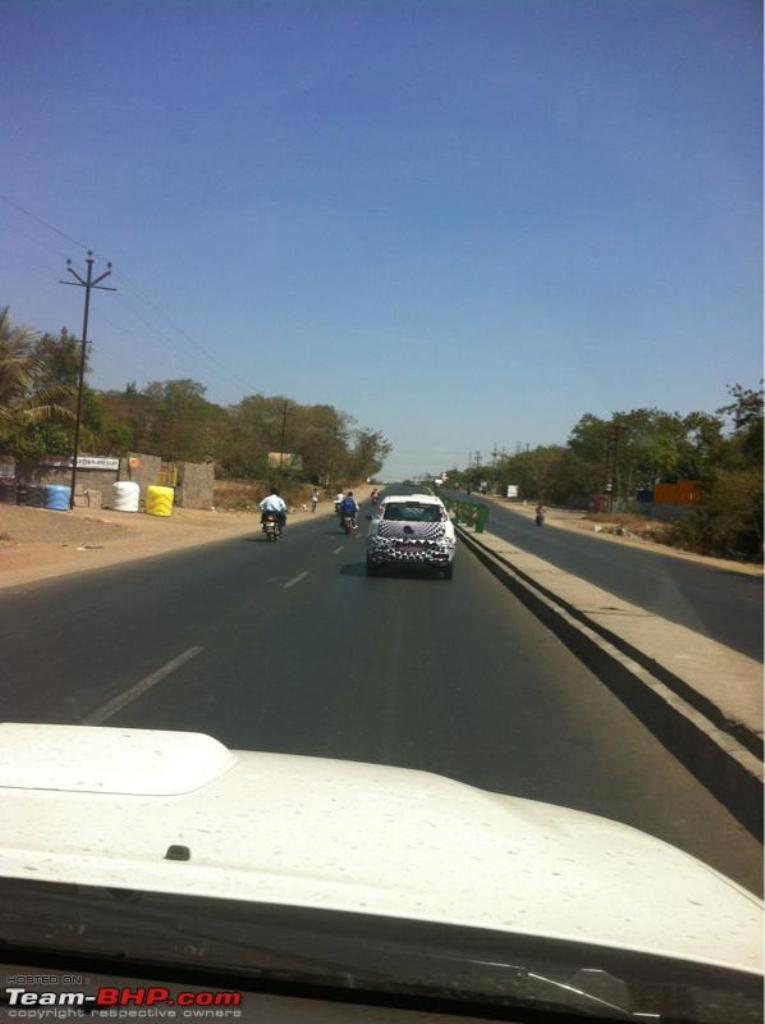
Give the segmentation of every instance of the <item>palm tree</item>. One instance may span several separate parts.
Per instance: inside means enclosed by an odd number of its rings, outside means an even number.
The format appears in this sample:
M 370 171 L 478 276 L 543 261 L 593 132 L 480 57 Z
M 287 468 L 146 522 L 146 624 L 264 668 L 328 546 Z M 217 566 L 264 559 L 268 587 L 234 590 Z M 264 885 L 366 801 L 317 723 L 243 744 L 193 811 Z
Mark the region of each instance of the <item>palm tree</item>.
M 0 442 L 16 429 L 53 418 L 73 419 L 73 412 L 65 403 L 75 392 L 67 385 L 42 385 L 45 367 L 41 360 L 34 355 L 33 346 L 39 336 L 38 332 L 26 326 L 11 324 L 10 307 L 6 306 L 0 312 Z

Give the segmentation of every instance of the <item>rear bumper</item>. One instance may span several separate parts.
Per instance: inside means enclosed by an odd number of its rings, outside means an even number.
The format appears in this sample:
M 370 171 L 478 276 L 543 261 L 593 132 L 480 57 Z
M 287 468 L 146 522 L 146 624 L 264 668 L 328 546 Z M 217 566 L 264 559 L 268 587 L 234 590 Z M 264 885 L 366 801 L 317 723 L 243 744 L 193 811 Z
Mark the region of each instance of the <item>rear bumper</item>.
M 413 542 L 398 546 L 390 543 L 382 543 L 377 539 L 372 539 L 367 545 L 367 560 L 376 565 L 386 565 L 446 567 L 453 561 L 455 552 L 454 545 L 445 543 L 430 544 Z

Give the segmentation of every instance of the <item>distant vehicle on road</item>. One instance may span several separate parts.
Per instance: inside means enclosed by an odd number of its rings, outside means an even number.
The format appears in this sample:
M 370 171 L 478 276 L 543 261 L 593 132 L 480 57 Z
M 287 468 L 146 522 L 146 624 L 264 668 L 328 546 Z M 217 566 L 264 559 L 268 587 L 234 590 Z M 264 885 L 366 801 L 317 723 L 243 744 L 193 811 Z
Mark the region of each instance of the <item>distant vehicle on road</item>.
M 387 496 L 383 499 L 378 515 L 372 519 L 367 542 L 367 575 L 374 576 L 389 566 L 419 566 L 436 570 L 445 578 L 452 578 L 456 541 L 454 529 L 443 502 L 436 496 L 425 494 Z

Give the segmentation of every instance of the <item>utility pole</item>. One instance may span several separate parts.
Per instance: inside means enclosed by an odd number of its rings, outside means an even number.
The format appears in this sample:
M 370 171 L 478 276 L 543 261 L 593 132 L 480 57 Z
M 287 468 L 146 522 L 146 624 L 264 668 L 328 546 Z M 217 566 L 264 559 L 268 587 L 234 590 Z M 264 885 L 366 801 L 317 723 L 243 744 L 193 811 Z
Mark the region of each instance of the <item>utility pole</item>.
M 335 455 L 339 433 L 339 426 L 335 419 L 331 432 L 331 437 L 327 470 L 326 486 L 330 487 L 334 479 Z
M 280 476 L 283 482 L 283 468 L 284 462 L 286 429 L 288 410 L 288 402 L 285 400 L 282 411 L 282 421 L 280 447 L 280 459 L 279 463 L 280 469 Z
M 94 259 L 92 251 L 88 250 L 86 261 L 86 276 L 84 280 L 71 266 L 72 260 L 67 258 L 67 271 L 73 275 L 75 281 L 65 280 L 58 282 L 66 285 L 85 288 L 85 294 L 83 322 L 81 344 L 81 356 L 79 372 L 77 406 L 73 446 L 70 503 L 70 511 L 74 506 L 78 455 L 85 367 L 87 355 L 87 337 L 90 302 L 90 294 L 93 289 L 115 291 L 116 288 L 100 285 L 100 282 L 111 274 L 112 263 L 107 261 L 107 270 L 98 277 L 93 279 L 93 271 Z
M 607 436 L 604 493 L 604 504 L 608 512 L 614 511 L 614 494 L 618 471 L 618 450 L 620 430 L 620 424 L 612 422 L 609 426 Z

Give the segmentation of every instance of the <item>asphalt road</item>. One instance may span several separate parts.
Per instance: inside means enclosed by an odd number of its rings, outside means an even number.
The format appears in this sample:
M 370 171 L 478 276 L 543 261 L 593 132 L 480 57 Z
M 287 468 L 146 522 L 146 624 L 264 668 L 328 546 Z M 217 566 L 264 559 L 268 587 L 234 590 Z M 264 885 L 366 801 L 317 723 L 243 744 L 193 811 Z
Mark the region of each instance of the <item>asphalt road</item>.
M 577 659 L 464 548 L 458 550 L 453 581 L 410 575 L 366 579 L 363 536 L 344 537 L 333 519 L 321 518 L 289 528 L 281 542 L 268 546 L 259 534 L 66 578 L 0 591 L 0 720 L 90 723 L 203 731 L 236 748 L 352 759 L 429 770 L 490 790 L 567 805 L 627 822 L 688 850 L 752 889 L 761 890 L 761 847 Z
M 533 520 L 489 501 L 490 514 L 487 529 L 523 549 L 628 601 L 731 647 L 759 661 L 763 661 L 763 583 L 762 578 L 640 549 L 556 527 L 537 527 Z M 455 496 L 468 499 L 464 493 Z

